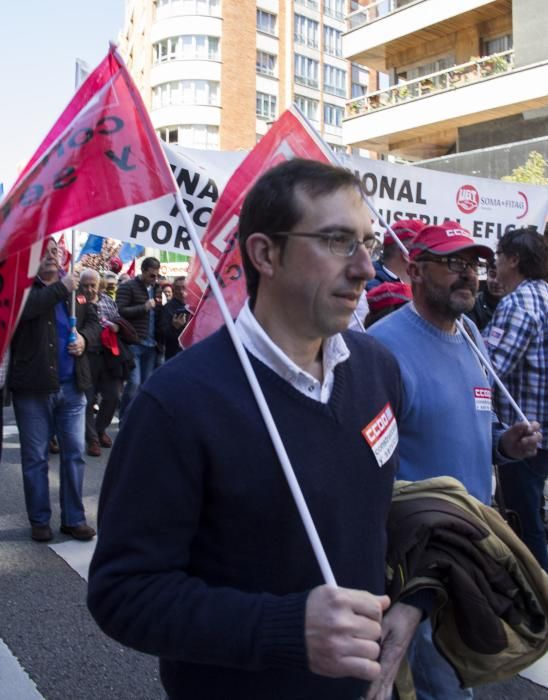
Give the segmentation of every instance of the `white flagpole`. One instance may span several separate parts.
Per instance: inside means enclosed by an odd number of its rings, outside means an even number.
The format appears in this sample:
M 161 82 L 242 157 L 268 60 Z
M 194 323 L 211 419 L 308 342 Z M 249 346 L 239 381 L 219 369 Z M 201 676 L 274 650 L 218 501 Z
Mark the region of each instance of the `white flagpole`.
M 179 211 L 199 258 L 211 289 L 219 306 L 228 331 L 249 383 L 270 436 L 313 550 L 324 579 L 326 583 L 333 586 L 337 585 L 324 549 L 278 430 L 248 356 L 236 331 L 234 323 L 208 259 L 184 204 L 178 186 L 175 198 Z

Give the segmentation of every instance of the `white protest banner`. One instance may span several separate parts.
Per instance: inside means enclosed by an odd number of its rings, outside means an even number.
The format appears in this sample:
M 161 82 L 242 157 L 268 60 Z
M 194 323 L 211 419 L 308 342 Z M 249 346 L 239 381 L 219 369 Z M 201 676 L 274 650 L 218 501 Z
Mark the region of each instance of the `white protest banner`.
M 463 175 L 457 175 L 359 157 L 338 155 L 343 165 L 359 173 L 367 194 L 389 224 L 403 218 L 419 218 L 428 223 L 457 220 L 480 241 L 495 249 L 497 241 L 505 231 L 531 224 L 542 232 L 548 211 L 548 188 L 520 183 L 511 183 Z M 198 231 L 203 235 L 214 207 L 226 183 L 246 155 L 246 151 L 228 152 L 190 149 L 162 144 L 187 208 Z M 177 217 L 171 196 L 139 205 L 125 208 L 85 222 L 78 227 L 104 236 L 158 249 L 193 256 L 194 252 L 185 228 Z
M 464 175 L 450 174 L 413 166 L 399 165 L 357 157 L 339 156 L 344 166 L 359 173 L 366 193 L 372 200 L 387 224 L 391 224 L 400 219 L 418 218 L 427 223 L 437 224 L 447 220 L 459 221 L 478 241 L 495 249 L 497 242 L 506 231 L 529 225 L 536 226 L 542 233 L 548 212 L 548 188 L 520 183 L 512 183 Z

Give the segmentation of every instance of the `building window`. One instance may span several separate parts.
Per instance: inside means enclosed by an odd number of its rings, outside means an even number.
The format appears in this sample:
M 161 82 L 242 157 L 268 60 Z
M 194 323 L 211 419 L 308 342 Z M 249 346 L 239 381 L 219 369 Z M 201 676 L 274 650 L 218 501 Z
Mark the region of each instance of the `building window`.
M 347 152 L 347 147 L 343 145 L 339 144 L 328 143 L 328 146 L 331 148 L 334 153 L 339 154 L 346 154 Z
M 324 64 L 324 82 L 323 86 L 325 91 L 331 94 L 343 97 L 346 95 L 346 73 L 344 70 L 336 68 L 327 64 Z
M 177 144 L 189 147 L 208 149 L 217 149 L 219 146 L 219 130 L 217 126 L 205 125 L 181 125 L 162 128 L 157 130 L 160 138 L 168 143 Z
M 318 0 L 295 0 L 295 4 L 298 5 L 312 9 L 317 10 L 319 9 L 319 4 Z
M 181 36 L 168 38 L 153 44 L 153 58 L 154 64 L 174 60 L 190 59 L 211 60 L 219 60 L 220 56 L 219 47 L 219 38 L 210 36 L 200 35 L 183 35 Z
M 345 16 L 345 0 L 324 0 L 323 8 L 325 14 L 334 18 L 338 19 L 343 20 Z
M 354 98 L 362 96 L 366 94 L 368 89 L 369 73 L 367 69 L 362 66 L 353 63 L 351 67 L 351 97 Z
M 407 69 L 397 71 L 397 78 L 409 81 L 433 73 L 445 70 L 455 65 L 454 56 L 450 55 L 434 61 L 420 65 Z
M 176 14 L 182 14 L 219 16 L 220 12 L 220 0 L 156 0 L 156 18 L 160 19 L 165 16 Z
M 316 21 L 295 13 L 294 18 L 295 22 L 294 29 L 294 39 L 295 43 L 307 46 L 313 48 L 318 48 L 319 44 L 319 23 Z
M 295 82 L 304 85 L 315 88 L 319 87 L 318 77 L 319 65 L 318 61 L 299 54 L 295 54 L 295 65 L 294 74 Z
M 256 115 L 261 118 L 272 120 L 276 119 L 276 106 L 277 100 L 276 96 L 260 92 L 256 92 Z
M 344 108 L 328 103 L 324 103 L 324 108 L 323 112 L 324 116 L 324 124 L 337 127 L 342 127 L 342 124 L 344 112 Z
M 336 56 L 342 56 L 342 32 L 335 29 L 327 25 L 324 25 L 324 51 L 329 54 Z
M 309 119 L 314 121 L 318 121 L 318 108 L 319 104 L 318 100 L 311 99 L 300 95 L 296 94 L 294 98 L 296 104 L 304 115 Z
M 195 80 L 182 80 L 180 81 L 174 81 L 156 86 L 152 89 L 152 107 L 155 109 L 171 105 L 191 104 L 200 105 L 219 105 L 219 84 L 217 81 Z
M 508 51 L 513 48 L 513 38 L 511 34 L 505 35 L 494 38 L 481 40 L 482 56 L 489 56 L 493 54 Z
M 256 57 L 256 69 L 257 73 L 271 76 L 275 76 L 276 69 L 277 57 L 274 55 L 263 51 L 257 50 Z
M 257 9 L 256 14 L 256 24 L 257 30 L 268 34 L 276 36 L 276 15 L 269 12 L 263 10 Z
M 175 144 L 179 143 L 179 127 L 167 127 L 156 130 L 160 138 L 160 139 L 167 143 Z

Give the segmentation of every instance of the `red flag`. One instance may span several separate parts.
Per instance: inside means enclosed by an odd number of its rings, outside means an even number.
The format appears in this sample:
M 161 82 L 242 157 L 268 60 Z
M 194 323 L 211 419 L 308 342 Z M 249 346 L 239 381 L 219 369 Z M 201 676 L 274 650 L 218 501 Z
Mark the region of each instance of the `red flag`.
M 66 242 L 65 234 L 63 233 L 57 242 L 58 246 L 59 262 L 60 267 L 67 273 L 70 271 L 70 263 L 72 258 L 72 254 L 68 249 Z
M 132 280 L 135 276 L 136 272 L 136 259 L 134 258 L 131 262 L 126 272 L 129 276 Z
M 202 243 L 215 268 L 215 274 L 232 315 L 236 317 L 246 298 L 246 288 L 239 247 L 236 240 L 240 210 L 247 193 L 261 174 L 283 161 L 296 157 L 300 157 L 331 163 L 331 155 L 328 148 L 303 120 L 294 108 L 287 109 L 248 155 L 231 177 L 215 207 Z M 191 270 L 187 280 L 187 303 L 196 312 L 181 334 L 180 343 L 184 348 L 204 338 L 219 328 L 223 322 L 217 303 L 209 288 L 203 293 L 207 285 L 197 255 L 193 260 Z
M 28 253 L 16 261 L 14 254 L 29 250 L 32 245 L 54 232 L 75 226 L 80 222 L 123 207 L 151 200 L 176 191 L 176 186 L 162 149 L 141 98 L 117 52 L 112 47 L 107 56 L 80 88 L 26 167 L 10 192 L 0 204 L 0 263 L 2 271 L 9 270 L 0 280 L 0 356 L 2 355 L 13 332 L 20 310 L 17 304 L 36 271 L 39 262 Z M 24 268 L 27 261 L 36 265 L 33 272 Z

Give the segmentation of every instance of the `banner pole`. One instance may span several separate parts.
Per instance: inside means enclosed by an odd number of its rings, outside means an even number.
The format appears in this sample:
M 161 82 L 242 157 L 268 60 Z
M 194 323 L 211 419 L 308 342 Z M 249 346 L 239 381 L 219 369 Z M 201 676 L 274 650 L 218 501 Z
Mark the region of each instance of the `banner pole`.
M 175 195 L 178 209 L 201 263 L 211 289 L 219 306 L 224 321 L 250 386 L 280 462 L 299 513 L 325 582 L 333 586 L 337 585 L 324 549 L 278 430 L 246 351 L 236 331 L 231 315 L 204 249 L 191 221 L 179 191 Z

